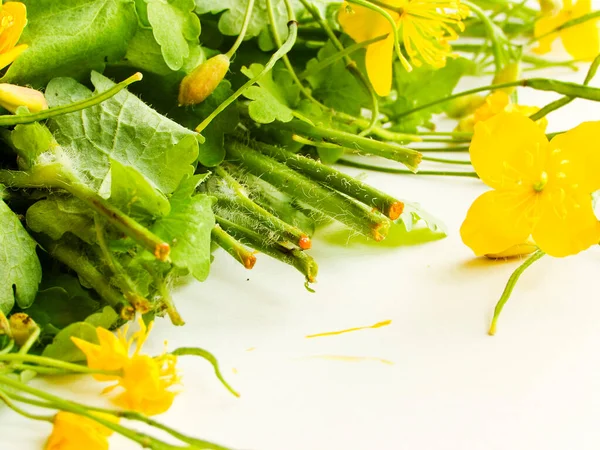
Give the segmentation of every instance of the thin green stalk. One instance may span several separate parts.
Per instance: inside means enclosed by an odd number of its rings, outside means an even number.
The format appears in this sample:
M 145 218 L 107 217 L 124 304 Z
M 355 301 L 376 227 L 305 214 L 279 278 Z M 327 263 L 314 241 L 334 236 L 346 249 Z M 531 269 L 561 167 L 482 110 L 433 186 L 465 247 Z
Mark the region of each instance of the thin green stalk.
M 459 146 L 436 147 L 420 147 L 416 149 L 421 153 L 425 153 L 448 152 L 465 152 L 469 151 L 470 145 L 463 145 Z
M 535 36 L 530 40 L 528 44 L 532 44 L 537 41 L 551 35 L 571 27 L 576 26 L 588 21 L 600 18 L 600 11 L 595 11 L 584 15 L 570 20 L 555 28 L 539 36 L 535 37 Z
M 14 339 L 11 339 L 7 345 L 7 346 L 0 350 L 0 355 L 10 353 L 13 349 L 15 345 L 15 343 Z
M 562 98 L 550 103 L 542 108 L 538 111 L 530 116 L 530 119 L 536 121 L 544 117 L 548 114 L 572 102 L 576 98 L 572 97 L 566 96 Z M 589 85 L 596 73 L 600 64 L 600 54 L 594 60 L 590 66 L 583 84 L 585 86 Z
M 112 97 L 131 84 L 142 79 L 142 74 L 138 72 L 133 75 L 122 82 L 117 84 L 113 87 L 101 93 L 86 99 L 66 105 L 55 107 L 35 113 L 22 114 L 16 115 L 6 115 L 0 116 L 0 126 L 13 126 L 19 124 L 25 124 L 43 120 L 65 114 L 82 110 L 98 104 Z
M 57 409 L 73 413 L 92 420 L 107 428 L 116 432 L 146 448 L 153 450 L 166 450 L 183 449 L 180 447 L 168 444 L 146 434 L 129 429 L 119 424 L 97 415 L 91 413 L 88 407 L 74 403 L 49 393 L 32 387 L 7 376 L 0 374 L 0 385 L 4 385 L 48 401 Z
M 235 162 L 254 175 L 272 184 L 282 191 L 306 204 L 310 208 L 315 209 L 333 219 L 342 223 L 364 235 L 379 241 L 385 238 L 389 230 L 390 222 L 387 218 L 378 212 L 374 212 L 353 200 L 329 188 L 325 187 L 271 158 L 264 155 L 237 141 L 231 141 L 226 144 L 228 156 L 232 162 Z
M 222 166 L 215 167 L 215 174 L 219 176 L 234 192 L 236 197 L 243 207 L 252 214 L 265 223 L 267 228 L 274 231 L 294 244 L 299 246 L 304 249 L 310 248 L 311 242 L 310 237 L 300 229 L 285 222 L 272 214 L 250 199 L 244 187 Z
M 504 65 L 504 60 L 503 49 L 498 37 L 498 35 L 493 22 L 486 14 L 483 10 L 476 5 L 466 0 L 462 0 L 462 3 L 469 7 L 470 10 L 477 15 L 477 16 L 482 22 L 486 30 L 487 36 L 492 44 L 492 48 L 496 70 L 498 74 L 502 69 Z
M 36 239 L 40 244 L 51 256 L 72 269 L 96 291 L 104 301 L 105 301 L 124 319 L 129 320 L 133 318 L 135 311 L 133 307 L 126 302 L 122 294 L 111 286 L 108 279 L 97 269 L 96 264 L 91 261 L 84 253 L 74 248 L 63 240 L 56 241 L 37 234 Z
M 34 330 L 23 345 L 20 348 L 18 352 L 19 355 L 23 355 L 27 354 L 32 347 L 37 341 L 41 333 L 41 329 L 36 323 L 36 326 Z
M 4 404 L 17 413 L 29 419 L 40 421 L 46 421 L 52 423 L 53 421 L 53 416 L 46 416 L 36 415 L 28 412 L 17 406 L 3 390 L 0 390 L 0 399 Z
M 393 160 L 402 163 L 412 170 L 416 170 L 421 160 L 421 154 L 417 151 L 394 144 L 387 143 L 364 137 L 359 136 L 339 130 L 312 125 L 303 121 L 297 120 L 290 121 L 292 122 L 278 124 L 278 127 L 289 130 L 295 133 L 307 135 L 316 138 L 326 139 L 331 142 L 349 148 Z
M 158 275 L 154 277 L 156 286 L 160 295 L 162 302 L 165 307 L 170 320 L 173 325 L 177 326 L 181 326 L 185 325 L 185 322 L 178 311 L 172 298 L 171 293 L 167 281 L 164 276 Z
M 265 240 L 264 237 L 255 232 L 216 215 L 216 222 L 229 234 L 245 244 L 261 252 L 295 268 L 306 277 L 307 282 L 315 282 L 318 270 L 316 262 L 307 253 L 297 249 L 290 250 L 276 243 L 271 243 Z
M 489 335 L 495 335 L 497 326 L 497 321 L 507 301 L 508 301 L 517 282 L 525 270 L 535 262 L 545 255 L 544 251 L 538 250 L 530 256 L 526 261 L 515 270 L 509 279 L 503 292 L 495 308 L 494 314 L 489 331 Z
M 288 23 L 289 34 L 284 44 L 274 53 L 266 64 L 263 70 L 257 75 L 248 81 L 243 85 L 233 94 L 224 101 L 207 117 L 196 127 L 195 131 L 199 133 L 203 131 L 211 122 L 213 119 L 223 111 L 249 88 L 262 78 L 267 73 L 273 68 L 275 64 L 281 57 L 289 52 L 293 47 L 297 36 L 298 24 L 294 20 Z
M 53 375 L 62 376 L 67 375 L 75 373 L 74 372 L 61 369 L 32 365 L 27 364 L 15 363 L 14 362 L 9 365 L 11 371 L 16 370 L 24 371 L 27 370 L 46 375 Z
M 218 361 L 214 355 L 210 352 L 204 349 L 196 347 L 181 347 L 171 352 L 171 354 L 178 356 L 195 356 L 200 357 L 204 359 L 212 365 L 214 371 L 217 378 L 230 393 L 236 397 L 240 397 L 240 394 L 233 388 L 229 384 L 225 379 L 221 373 Z
M 352 177 L 312 159 L 293 153 L 277 147 L 261 143 L 257 143 L 255 147 L 257 150 L 300 172 L 310 178 L 318 181 L 361 202 L 369 207 L 376 208 L 391 220 L 396 220 L 402 213 L 405 205 L 400 201 Z
M 375 171 L 385 173 L 408 175 L 420 175 L 443 176 L 465 177 L 474 178 L 480 178 L 475 172 L 433 171 L 424 171 L 414 172 L 406 170 L 388 167 L 371 165 L 354 161 L 343 159 L 339 159 L 337 163 L 345 166 L 357 168 L 371 171 Z
M 423 156 L 423 161 L 426 161 L 440 163 L 448 164 L 465 165 L 471 165 L 471 162 L 469 161 L 456 160 L 440 158 L 433 157 Z
M 485 91 L 491 91 L 508 87 L 528 87 L 537 90 L 555 92 L 566 96 L 585 99 L 595 101 L 600 101 L 600 89 L 574 83 L 542 78 L 533 78 L 529 79 L 524 79 L 515 81 L 480 87 L 458 93 L 426 104 L 401 113 L 395 116 L 394 119 L 399 119 L 436 105 L 450 101 L 465 96 Z
M 212 240 L 235 259 L 243 265 L 247 269 L 252 269 L 256 262 L 256 257 L 253 252 L 227 233 L 217 224 L 213 229 L 211 235 Z
M 16 362 L 37 364 L 41 366 L 52 367 L 77 373 L 112 375 L 119 375 L 119 372 L 90 369 L 89 367 L 58 360 L 52 358 L 41 356 L 26 354 L 20 354 L 13 353 L 9 354 L 0 355 L 0 362 Z
M 243 21 L 242 26 L 236 40 L 230 49 L 225 55 L 230 59 L 231 59 L 242 43 L 245 37 L 250 21 L 252 17 L 252 11 L 254 6 L 255 0 L 247 0 L 247 3 Z

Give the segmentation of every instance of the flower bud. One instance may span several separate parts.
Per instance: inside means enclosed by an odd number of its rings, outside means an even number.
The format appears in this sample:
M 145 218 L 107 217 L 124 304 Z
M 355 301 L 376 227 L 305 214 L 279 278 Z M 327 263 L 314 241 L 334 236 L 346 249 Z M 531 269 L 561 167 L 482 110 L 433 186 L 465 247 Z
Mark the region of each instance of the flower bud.
M 178 101 L 180 106 L 196 105 L 204 101 L 217 87 L 229 70 L 230 60 L 228 56 L 220 54 L 209 59 L 198 66 L 181 81 L 180 85 Z
M 506 64 L 499 72 L 497 72 L 493 80 L 492 84 L 500 84 L 504 83 L 511 82 L 518 80 L 520 76 L 520 66 L 518 62 Z M 504 88 L 500 89 L 510 95 L 516 89 L 516 85 L 511 87 Z
M 24 313 L 16 313 L 11 316 L 9 320 L 12 336 L 15 342 L 18 346 L 22 346 L 26 343 L 29 338 L 38 328 L 38 326 L 33 319 Z
M 491 259 L 498 259 L 511 258 L 518 257 L 530 254 L 535 252 L 538 248 L 535 243 L 530 237 L 524 243 L 518 244 L 511 247 L 499 253 L 491 254 L 486 254 L 485 256 Z
M 457 98 L 451 101 L 448 106 L 446 112 L 447 116 L 454 119 L 462 118 L 472 113 L 484 103 L 485 103 L 486 97 L 476 94 L 465 96 Z
M 5 315 L 0 311 L 0 336 L 5 335 L 10 337 L 12 336 L 9 322 Z
M 548 15 L 552 15 L 559 11 L 561 7 L 561 5 L 559 1 L 555 0 L 538 0 L 540 5 L 541 13 L 544 16 Z
M 22 106 L 27 107 L 29 111 L 33 113 L 48 109 L 48 106 L 44 94 L 37 90 L 25 87 L 4 83 L 0 83 L 0 105 L 14 114 L 18 108 Z

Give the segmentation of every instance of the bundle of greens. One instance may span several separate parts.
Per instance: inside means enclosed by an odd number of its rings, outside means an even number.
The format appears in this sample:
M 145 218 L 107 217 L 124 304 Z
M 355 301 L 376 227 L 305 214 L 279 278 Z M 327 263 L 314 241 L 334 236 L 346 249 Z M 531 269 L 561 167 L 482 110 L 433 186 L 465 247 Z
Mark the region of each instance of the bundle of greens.
M 18 361 L 20 365 L 9 365 L 11 372 L 81 371 L 75 363 L 88 359 L 89 370 L 102 370 L 73 338 L 102 343 L 98 329 L 114 329 L 140 314 L 148 324 L 155 316 L 167 315 L 176 326 L 184 323 L 169 293 L 178 278 L 207 279 L 213 252 L 219 247 L 250 270 L 259 252 L 294 267 L 305 277 L 307 289 L 317 278 L 317 265 L 309 253 L 312 236 L 320 225 L 334 221 L 377 242 L 385 238 L 392 226 L 410 230 L 417 224 L 442 232 L 440 224 L 413 204 L 392 197 L 332 167 L 334 163 L 407 174 L 416 173 L 421 160 L 453 164 L 458 162 L 424 155 L 428 151 L 465 151 L 478 124 L 510 111 L 543 123 L 545 115 L 578 97 L 600 101 L 600 90 L 586 87 L 598 66 L 595 61 L 583 85 L 538 78 L 520 79 L 520 71 L 555 66 L 576 68 L 575 61 L 593 59 L 599 51 L 596 23 L 600 16 L 585 3 L 558 5 L 543 1 L 539 10 L 508 0 L 447 1 L 415 0 L 351 0 L 343 4 L 326 0 L 64 0 L 24 0 L 1 5 L 0 65 L 9 66 L 0 83 L 1 126 L 0 183 L 0 275 L 5 281 L 0 291 L 0 312 L 16 320 L 2 322 L 5 361 Z M 514 89 L 519 86 L 561 93 L 566 97 L 540 110 L 519 106 Z M 452 94 L 462 76 L 494 76 L 492 85 Z M 540 57 L 558 36 L 575 60 L 557 61 Z M 439 113 L 461 121 L 454 132 L 436 132 L 433 119 Z M 355 156 L 370 155 L 402 164 L 405 168 L 366 164 Z M 421 171 L 426 175 L 476 176 L 474 171 Z M 83 411 L 53 399 L 50 406 L 77 414 Z M 192 448 L 220 448 L 184 439 Z M 111 428 L 110 422 L 87 412 L 89 417 Z M 10 357 L 15 341 L 21 358 Z M 174 448 L 152 443 L 151 448 Z

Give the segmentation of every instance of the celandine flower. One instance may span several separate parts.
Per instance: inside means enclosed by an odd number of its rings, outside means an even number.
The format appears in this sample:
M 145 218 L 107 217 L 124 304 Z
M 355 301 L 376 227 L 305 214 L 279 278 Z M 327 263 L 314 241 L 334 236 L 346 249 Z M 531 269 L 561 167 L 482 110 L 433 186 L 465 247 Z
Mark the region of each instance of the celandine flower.
M 23 44 L 18 46 L 16 45 L 21 36 L 23 30 L 27 23 L 26 14 L 26 7 L 23 3 L 17 2 L 8 2 L 0 6 L 0 70 L 13 62 L 28 46 Z
M 91 419 L 68 412 L 61 411 L 57 413 L 54 418 L 54 422 L 53 430 L 45 445 L 45 450 L 108 450 L 109 447 L 108 438 L 114 432 Z M 113 416 L 97 413 L 97 415 L 112 421 L 118 420 Z
M 530 119 L 521 114 L 504 112 L 476 125 L 470 151 L 472 164 L 483 182 L 494 189 L 481 195 L 472 205 L 461 228 L 461 238 L 478 255 L 501 253 L 514 246 L 524 243 L 531 237 L 540 249 L 551 256 L 562 257 L 575 254 L 600 242 L 600 223 L 594 213 L 591 194 L 600 188 L 600 146 L 596 137 L 600 134 L 600 122 L 587 122 L 563 134 L 558 135 L 549 142 L 541 128 Z
M 168 389 L 179 382 L 176 367 L 176 357 L 172 355 L 163 355 L 155 358 L 140 354 L 143 345 L 152 327 L 147 328 L 141 319 L 139 319 L 140 330 L 127 339 L 127 326 L 117 336 L 105 329 L 98 326 L 97 331 L 99 344 L 93 344 L 77 338 L 71 338 L 77 346 L 86 356 L 89 367 L 96 370 L 115 371 L 120 373 L 113 375 L 93 375 L 99 381 L 114 381 L 118 382 L 103 391 L 107 393 L 119 388 L 124 389 L 115 399 L 115 403 L 125 408 L 141 412 L 147 415 L 153 415 L 162 413 L 169 409 L 174 399 L 176 393 Z M 129 349 L 135 343 L 136 348 L 133 354 L 129 356 Z
M 390 6 L 386 9 L 393 18 L 412 64 L 418 67 L 425 63 L 438 68 L 444 66 L 448 57 L 453 54 L 449 41 L 458 39 L 458 31 L 464 31 L 464 25 L 462 20 L 468 16 L 470 10 L 458 0 L 391 0 L 385 3 Z M 368 8 L 344 2 L 339 12 L 338 19 L 344 32 L 357 42 L 363 42 L 380 36 L 387 35 L 385 39 L 368 45 L 366 53 L 366 67 L 369 78 L 376 92 L 382 96 L 389 95 L 392 84 L 392 67 L 394 48 L 394 38 L 392 26 L 383 16 Z M 404 57 L 402 61 L 407 70 L 413 69 Z
M 550 52 L 552 44 L 559 36 L 565 48 L 570 55 L 579 60 L 593 60 L 600 52 L 600 34 L 598 28 L 598 19 L 590 20 L 574 26 L 563 29 L 553 33 L 549 33 L 558 28 L 570 20 L 586 15 L 592 11 L 591 0 L 578 0 L 575 4 L 570 0 L 563 0 L 563 7 L 555 13 L 551 11 L 545 14 L 536 22 L 534 32 L 535 37 L 540 37 L 538 47 L 533 49 L 537 53 L 542 54 Z
M 513 112 L 521 114 L 525 116 L 529 116 L 539 111 L 539 107 L 514 104 L 510 102 L 510 97 L 505 91 L 496 91 L 486 97 L 484 102 L 480 107 L 476 109 L 473 115 L 460 121 L 456 131 L 467 132 L 473 132 L 475 124 L 489 119 L 503 112 Z M 544 132 L 548 124 L 547 118 L 544 117 L 535 122 Z

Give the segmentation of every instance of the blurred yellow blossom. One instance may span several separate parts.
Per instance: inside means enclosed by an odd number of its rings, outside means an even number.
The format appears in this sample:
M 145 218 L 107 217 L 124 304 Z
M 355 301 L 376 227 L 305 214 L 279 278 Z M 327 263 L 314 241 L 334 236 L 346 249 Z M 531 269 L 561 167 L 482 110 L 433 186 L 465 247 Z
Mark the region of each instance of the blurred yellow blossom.
M 11 2 L 0 5 L 0 70 L 13 62 L 28 46 L 23 44 L 18 46 L 16 45 L 21 36 L 23 30 L 27 23 L 27 18 L 26 7 L 23 3 L 17 2 Z
M 45 446 L 45 450 L 109 450 L 108 436 L 112 435 L 113 431 L 89 418 L 68 412 L 60 411 L 55 415 L 53 425 L 53 430 Z M 118 420 L 113 416 L 97 413 L 98 416 L 115 422 Z
M 488 120 L 477 124 L 470 149 L 472 164 L 483 182 L 494 189 L 481 195 L 472 205 L 461 228 L 461 238 L 477 255 L 498 254 L 514 246 L 527 242 L 530 237 L 540 249 L 551 256 L 562 257 L 578 253 L 600 242 L 600 223 L 594 213 L 591 194 L 600 188 L 600 148 L 597 137 L 600 133 L 600 122 L 586 122 L 567 132 L 556 136 L 549 142 L 541 128 L 523 114 L 502 112 Z
M 395 22 L 406 52 L 412 64 L 418 67 L 425 63 L 439 68 L 444 66 L 448 57 L 452 56 L 452 50 L 449 41 L 458 39 L 458 32 L 464 30 L 463 19 L 469 15 L 469 9 L 458 0 L 389 0 L 385 8 Z M 379 13 L 368 8 L 344 2 L 341 7 L 337 18 L 344 32 L 357 42 L 363 42 L 381 36 L 387 35 L 386 39 L 370 44 L 367 48 L 365 62 L 368 76 L 378 95 L 385 96 L 389 94 L 392 86 L 392 65 L 394 54 L 394 35 L 391 23 Z M 400 59 L 408 71 L 413 69 L 406 58 Z
M 115 403 L 125 408 L 141 412 L 147 415 L 159 414 L 168 410 L 176 394 L 168 389 L 179 382 L 176 367 L 176 356 L 166 354 L 156 357 L 140 354 L 143 345 L 151 329 L 151 324 L 147 329 L 141 318 L 139 322 L 140 330 L 133 334 L 131 338 L 127 338 L 128 330 L 127 326 L 120 330 L 117 336 L 104 328 L 98 327 L 97 331 L 99 344 L 93 344 L 77 338 L 71 338 L 77 346 L 87 357 L 88 367 L 98 370 L 119 372 L 114 375 L 95 374 L 95 378 L 101 381 L 116 381 L 117 383 L 104 390 L 105 394 L 119 387 L 124 390 L 115 398 Z M 134 353 L 130 356 L 129 349 L 135 343 Z
M 548 8 L 546 13 L 535 23 L 534 36 L 539 39 L 539 46 L 533 49 L 536 53 L 542 54 L 550 52 L 552 44 L 556 39 L 560 38 L 567 52 L 577 60 L 593 60 L 600 52 L 600 35 L 598 27 L 598 18 L 570 27 L 552 33 L 552 31 L 560 27 L 567 22 L 592 12 L 591 0 L 579 0 L 575 3 L 571 0 L 563 0 L 563 7 L 556 11 Z

